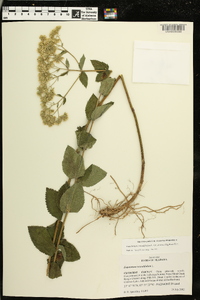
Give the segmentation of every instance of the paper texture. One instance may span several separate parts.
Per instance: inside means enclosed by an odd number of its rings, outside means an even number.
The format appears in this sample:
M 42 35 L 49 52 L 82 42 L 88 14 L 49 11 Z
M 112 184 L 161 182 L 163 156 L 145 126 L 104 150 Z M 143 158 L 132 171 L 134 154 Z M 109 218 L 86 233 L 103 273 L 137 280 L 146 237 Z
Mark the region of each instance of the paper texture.
M 134 41 L 134 50 L 133 73 L 133 82 L 155 83 L 176 84 L 189 84 L 190 56 L 190 43 L 161 42 L 141 41 Z
M 35 248 L 30 239 L 27 226 L 32 225 L 48 226 L 56 220 L 46 211 L 45 198 L 46 187 L 58 189 L 67 178 L 62 170 L 62 160 L 66 146 L 76 147 L 75 134 L 76 127 L 85 125 L 85 105 L 93 93 L 98 93 L 99 85 L 95 81 L 96 74 L 89 74 L 89 84 L 87 89 L 79 82 L 68 96 L 65 108 L 70 117 L 67 122 L 51 128 L 43 125 L 40 116 L 40 101 L 36 93 L 38 84 L 37 65 L 39 35 L 47 35 L 57 24 L 62 26 L 60 34 L 66 48 L 80 59 L 84 53 L 86 59 L 85 68 L 92 69 L 91 58 L 109 64 L 113 77 L 123 74 L 134 108 L 137 113 L 144 145 L 146 166 L 143 188 L 137 200 L 138 205 L 149 206 L 156 209 L 169 205 L 184 204 L 181 209 L 168 211 L 164 214 L 145 215 L 145 238 L 180 236 L 192 236 L 193 136 L 193 99 L 192 54 L 190 58 L 189 81 L 185 84 L 159 84 L 133 83 L 133 53 L 135 41 L 144 41 L 188 44 L 192 53 L 192 34 L 160 34 L 157 29 L 157 23 L 123 22 L 98 22 L 94 23 L 80 22 L 15 22 L 2 24 L 3 62 L 3 150 L 4 154 L 3 169 L 3 232 L 4 260 L 3 289 L 4 295 L 14 296 L 86 298 L 90 299 L 121 297 L 121 271 L 120 264 L 122 239 L 142 239 L 140 223 L 136 215 L 130 215 L 118 222 L 116 236 L 114 232 L 116 222 L 106 218 L 102 218 L 88 226 L 78 234 L 75 233 L 83 226 L 97 217 L 97 213 L 91 208 L 91 197 L 86 194 L 84 206 L 80 212 L 68 215 L 65 230 L 65 237 L 79 249 L 81 257 L 80 261 L 63 264 L 62 277 L 52 281 L 46 275 L 46 256 Z M 94 126 L 93 133 L 98 142 L 85 155 L 85 163 L 88 167 L 92 162 L 108 172 L 108 176 L 98 185 L 86 190 L 103 199 L 106 203 L 120 201 L 122 197 L 110 178 L 111 174 L 125 193 L 134 191 L 138 184 L 141 164 L 139 146 L 134 121 L 121 82 L 119 82 L 108 99 L 115 103 Z M 57 93 L 64 93 L 77 75 L 70 74 L 59 81 Z M 186 25 L 192 28 L 192 22 Z

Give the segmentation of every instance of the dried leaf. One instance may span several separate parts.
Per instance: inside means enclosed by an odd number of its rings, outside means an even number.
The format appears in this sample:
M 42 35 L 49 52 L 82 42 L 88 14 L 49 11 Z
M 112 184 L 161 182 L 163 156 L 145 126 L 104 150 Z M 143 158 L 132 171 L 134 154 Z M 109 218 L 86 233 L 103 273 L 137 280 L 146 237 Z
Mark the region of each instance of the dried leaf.
M 76 129 L 77 142 L 78 146 L 83 149 L 85 150 L 89 148 L 93 148 L 91 147 L 95 144 L 96 140 L 91 134 L 85 131 L 78 129 L 77 131 Z
M 57 221 L 52 224 L 46 227 L 48 231 L 48 233 L 49 233 L 52 240 L 53 241 L 56 228 L 57 224 L 58 221 Z M 59 222 L 58 227 L 57 234 L 55 240 L 55 244 L 57 244 L 59 234 L 62 227 L 62 222 Z M 65 237 L 64 236 L 64 232 L 62 232 L 62 236 L 61 238 Z
M 33 243 L 38 250 L 50 256 L 52 256 L 55 252 L 55 247 L 52 241 L 52 239 L 47 229 L 47 228 L 40 226 L 28 226 L 29 234 Z
M 68 69 L 69 68 L 70 64 L 67 58 L 65 61 L 65 64 Z
M 56 262 L 51 262 L 49 272 L 49 277 L 52 279 L 58 278 L 58 277 L 62 276 L 60 267 L 59 266 Z
M 76 261 L 80 259 L 80 255 L 76 248 L 75 247 L 75 246 L 70 243 L 65 239 L 64 238 L 61 242 L 62 245 L 64 246 L 66 254 L 66 259 L 64 260 L 71 262 L 72 262 Z
M 91 60 L 91 62 L 95 70 L 108 70 L 109 68 L 109 67 L 106 63 L 98 61 L 99 60 Z M 97 71 L 99 74 L 101 71 L 100 72 Z
M 66 183 L 62 185 L 58 191 L 57 196 L 57 202 L 59 206 L 60 200 L 65 191 L 70 187 L 68 183 L 69 182 L 64 182 Z
M 58 248 L 62 253 L 64 260 L 66 260 L 66 254 L 65 247 L 63 245 L 59 245 Z
M 64 262 L 64 258 L 63 255 L 61 251 L 58 251 L 57 254 L 56 258 L 56 262 L 60 268 L 60 270 Z
M 58 76 L 64 76 L 68 74 L 68 71 L 62 73 Z
M 84 175 L 85 169 L 84 164 L 83 157 L 75 151 L 72 147 L 68 146 L 65 151 L 63 160 L 62 165 L 64 173 L 70 178 L 77 178 Z
M 93 112 L 96 107 L 98 102 L 98 98 L 93 94 L 88 101 L 86 105 L 86 110 L 85 108 L 86 115 L 88 120 L 91 120 L 91 116 Z
M 63 106 L 66 102 L 66 97 L 63 98 L 63 104 L 62 102 Z
M 106 79 L 101 82 L 100 91 L 99 89 L 100 94 L 104 95 L 102 96 L 107 96 L 109 94 L 113 87 L 115 82 L 115 79 L 114 78 L 110 78 L 110 77 Z
M 67 53 L 67 50 L 62 50 L 60 53 L 60 55 L 65 55 L 63 54 Z
M 48 188 L 46 188 L 46 192 L 45 196 L 47 209 L 50 214 L 54 217 L 60 220 L 61 220 L 63 214 L 62 213 L 58 205 L 57 196 L 58 198 L 58 192 L 52 189 Z
M 68 211 L 71 212 L 77 212 L 83 207 L 84 203 L 84 191 L 82 186 L 81 183 L 76 183 L 70 187 L 63 195 L 60 200 L 60 208 L 63 213 Z
M 79 68 L 82 70 L 85 60 L 86 59 L 84 55 L 83 55 L 80 60 L 79 64 Z
M 91 120 L 95 120 L 104 114 L 114 103 L 115 102 L 109 102 L 109 103 L 99 106 L 97 106 L 94 110 L 91 115 Z
M 99 74 L 97 74 L 96 79 L 97 82 L 100 82 L 106 79 L 107 78 L 108 78 L 111 73 L 111 71 L 109 70 L 104 71 L 106 72 L 99 72 Z
M 91 164 L 89 168 L 87 168 L 84 175 L 80 180 L 83 186 L 89 187 L 94 185 L 101 181 L 107 174 L 104 170 L 95 165 Z
M 79 77 L 80 82 L 86 87 L 87 87 L 88 83 L 88 77 L 86 73 L 85 72 L 81 72 L 80 76 Z

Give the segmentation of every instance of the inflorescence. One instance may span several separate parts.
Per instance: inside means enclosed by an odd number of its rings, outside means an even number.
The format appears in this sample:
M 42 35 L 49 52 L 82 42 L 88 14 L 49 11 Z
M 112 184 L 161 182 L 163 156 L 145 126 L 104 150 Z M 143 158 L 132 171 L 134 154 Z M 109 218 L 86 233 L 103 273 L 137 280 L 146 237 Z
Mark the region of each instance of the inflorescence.
M 63 59 L 63 55 L 68 51 L 62 49 L 62 43 L 59 37 L 59 31 L 61 27 L 58 26 L 50 32 L 49 37 L 42 35 L 40 36 L 40 40 L 38 48 L 39 57 L 38 58 L 38 78 L 40 84 L 37 89 L 37 94 L 40 98 L 41 102 L 41 112 L 40 114 L 44 124 L 50 126 L 57 124 L 57 125 L 69 118 L 66 112 L 61 115 L 59 113 L 59 108 L 65 103 L 66 99 L 60 95 L 58 95 L 55 93 L 53 85 L 58 80 L 59 76 L 53 73 L 60 71 L 60 66 L 56 65 L 61 63 Z M 55 102 L 53 101 L 56 96 L 59 97 L 59 100 Z

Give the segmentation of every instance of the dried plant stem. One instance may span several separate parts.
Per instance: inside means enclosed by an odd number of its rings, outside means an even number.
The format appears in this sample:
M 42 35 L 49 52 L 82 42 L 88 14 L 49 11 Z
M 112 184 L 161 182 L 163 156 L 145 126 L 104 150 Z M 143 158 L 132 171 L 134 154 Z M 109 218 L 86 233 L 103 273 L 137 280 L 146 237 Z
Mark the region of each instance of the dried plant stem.
M 60 220 L 58 220 L 57 219 L 56 224 L 55 230 L 53 238 L 53 243 L 55 243 L 56 237 L 58 232 L 58 228 L 60 223 Z M 50 257 L 49 255 L 47 268 L 46 275 L 49 276 L 49 273 L 51 261 L 51 256 Z
M 139 141 L 140 150 L 141 160 L 141 167 L 140 178 L 138 186 L 135 193 L 133 195 L 131 199 L 121 206 L 121 210 L 125 209 L 123 208 L 131 204 L 136 199 L 140 192 L 144 181 L 145 165 L 144 149 L 141 134 L 138 119 L 135 111 L 131 102 L 131 100 L 125 83 L 123 75 L 119 75 L 117 79 L 116 80 L 114 87 L 119 80 L 121 80 L 123 85 L 127 100 L 128 100 L 129 106 L 132 112 L 135 122 L 136 129 Z M 111 216 L 117 214 L 115 213 L 119 213 L 119 207 L 117 207 L 116 211 L 114 208 L 110 209 L 107 206 L 107 208 L 100 211 L 100 214 L 103 216 Z M 105 99 L 106 98 L 105 96 L 102 100 L 102 104 Z
M 52 258 L 54 263 L 55 262 L 56 262 L 58 250 L 59 250 L 59 245 L 61 240 L 62 234 L 63 233 L 66 221 L 69 212 L 68 210 L 65 214 L 64 212 L 62 219 L 63 217 L 62 225 L 60 230 L 58 234 L 58 230 L 58 229 L 60 221 L 59 220 L 57 221 L 55 230 L 53 240 L 54 245 L 56 240 L 57 235 L 58 235 L 58 239 L 56 245 L 56 250 L 53 256 L 48 258 L 47 272 L 46 272 L 48 277 L 49 275 L 50 267 Z M 90 133 L 92 130 L 94 122 L 93 120 L 89 120 L 85 126 L 88 133 Z M 63 99 L 70 91 L 78 80 L 80 76 L 80 73 L 79 75 L 65 95 L 64 94 Z M 82 153 L 82 158 L 84 155 L 85 151 L 83 148 Z M 68 183 L 70 186 L 71 179 L 70 180 L 69 178 Z M 100 219 L 103 216 L 99 216 Z M 103 105 L 101 104 L 99 103 L 99 105 Z M 78 149 L 77 150 L 78 152 Z
M 76 79 L 68 90 L 63 97 L 63 98 L 66 97 L 76 83 L 79 79 L 80 75 L 79 73 L 79 75 Z
M 114 85 L 109 94 L 100 101 L 99 105 L 102 105 L 103 103 L 112 91 L 116 84 L 121 80 L 126 96 L 128 103 L 134 118 L 137 134 L 139 142 L 141 161 L 141 168 L 139 180 L 135 193 L 130 192 L 128 195 L 125 195 L 114 178 L 111 175 L 111 177 L 120 193 L 123 195 L 124 199 L 119 202 L 117 202 L 113 205 L 108 204 L 102 209 L 98 209 L 99 216 L 94 220 L 85 225 L 80 229 L 76 232 L 79 232 L 88 225 L 100 219 L 100 218 L 107 217 L 111 220 L 116 220 L 115 228 L 114 231 L 116 235 L 116 228 L 120 219 L 124 219 L 127 215 L 134 214 L 138 218 L 141 224 L 140 229 L 144 239 L 145 236 L 144 231 L 145 217 L 144 219 L 143 213 L 164 213 L 172 209 L 177 210 L 182 207 L 183 203 L 173 206 L 166 206 L 159 209 L 153 209 L 147 206 L 138 206 L 138 203 L 135 203 L 135 199 L 137 198 L 140 193 L 144 180 L 145 168 L 145 164 L 144 149 L 140 129 L 138 119 L 130 98 L 124 79 L 123 75 L 119 75 L 116 80 Z M 95 199 L 100 207 L 100 200 L 104 201 L 91 194 L 92 200 Z
M 56 260 L 56 258 L 58 250 L 58 246 L 59 246 L 62 235 L 64 228 L 65 224 L 69 211 L 67 211 L 64 215 L 64 216 L 61 229 L 59 234 L 57 243 L 56 247 L 56 251 L 54 255 L 54 263 Z
M 69 211 L 68 213 L 68 211 L 64 214 L 63 215 L 63 220 L 61 228 L 59 234 L 58 239 L 56 245 L 56 250 L 53 257 L 53 262 L 56 262 L 57 254 L 59 245 L 61 240 L 62 234 L 64 230 L 64 228 Z M 60 222 L 60 221 L 59 219 L 56 223 L 56 226 L 53 239 L 53 243 L 55 243 L 57 234 L 58 234 L 58 230 Z M 50 256 L 48 260 L 47 271 L 46 270 L 46 275 L 49 276 L 49 274 L 51 262 L 52 257 Z

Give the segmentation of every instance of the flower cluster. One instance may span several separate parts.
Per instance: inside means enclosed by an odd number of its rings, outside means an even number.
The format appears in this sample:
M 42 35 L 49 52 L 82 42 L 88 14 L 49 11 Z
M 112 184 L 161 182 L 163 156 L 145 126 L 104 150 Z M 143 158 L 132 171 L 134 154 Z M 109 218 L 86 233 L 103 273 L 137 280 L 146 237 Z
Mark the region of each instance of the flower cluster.
M 64 121 L 68 119 L 67 113 L 62 114 L 64 115 L 59 115 L 59 109 L 62 104 L 62 97 L 58 102 L 54 103 L 53 100 L 56 95 L 54 90 L 53 85 L 58 77 L 58 76 L 54 75 L 54 72 L 60 69 L 55 65 L 63 60 L 63 55 L 68 51 L 63 51 L 60 47 L 61 39 L 60 41 L 59 34 L 60 26 L 58 26 L 50 32 L 49 37 L 42 35 L 40 36 L 40 40 L 38 48 L 39 57 L 38 58 L 38 78 L 40 84 L 37 89 L 37 94 L 40 98 L 41 102 L 41 112 L 40 114 L 44 124 L 50 126 L 57 124 L 57 125 Z

